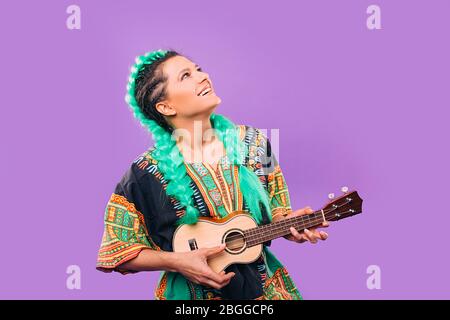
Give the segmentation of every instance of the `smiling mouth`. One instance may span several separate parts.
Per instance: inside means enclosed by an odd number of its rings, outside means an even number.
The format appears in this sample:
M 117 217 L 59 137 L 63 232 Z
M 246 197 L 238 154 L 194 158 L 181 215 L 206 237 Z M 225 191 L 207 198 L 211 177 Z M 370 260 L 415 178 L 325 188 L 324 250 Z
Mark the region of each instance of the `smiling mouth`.
M 211 94 L 213 91 L 214 90 L 210 87 L 207 88 L 201 92 L 198 96 L 205 96 Z

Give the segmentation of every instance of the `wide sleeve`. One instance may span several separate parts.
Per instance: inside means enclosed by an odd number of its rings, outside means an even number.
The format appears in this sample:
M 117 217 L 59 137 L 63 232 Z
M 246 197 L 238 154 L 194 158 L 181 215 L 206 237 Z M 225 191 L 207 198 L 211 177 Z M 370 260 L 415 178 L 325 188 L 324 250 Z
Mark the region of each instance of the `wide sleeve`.
M 134 258 L 144 249 L 161 250 L 150 237 L 145 221 L 144 214 L 137 209 L 147 210 L 146 199 L 141 185 L 130 168 L 117 185 L 106 206 L 104 214 L 104 228 L 100 248 L 98 254 L 96 268 L 98 271 L 109 272 L 116 271 L 122 274 L 135 273 L 138 271 L 126 270 L 119 268 L 121 264 Z
M 257 144 L 262 152 L 260 157 L 261 169 L 265 182 L 269 198 L 269 202 L 271 210 L 272 219 L 279 215 L 286 215 L 292 210 L 291 205 L 289 192 L 287 184 L 281 168 L 278 162 L 275 154 L 272 150 L 270 141 L 261 131 L 257 130 L 259 137 Z

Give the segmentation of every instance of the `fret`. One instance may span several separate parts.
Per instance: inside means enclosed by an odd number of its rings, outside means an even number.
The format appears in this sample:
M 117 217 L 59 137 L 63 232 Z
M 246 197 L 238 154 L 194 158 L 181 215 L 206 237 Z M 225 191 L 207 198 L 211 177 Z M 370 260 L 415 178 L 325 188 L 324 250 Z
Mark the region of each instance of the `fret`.
M 305 229 L 320 225 L 324 220 L 324 215 L 322 210 L 308 215 L 303 215 L 281 220 L 273 223 L 253 228 L 245 231 L 244 233 L 247 240 L 247 246 L 251 247 L 286 235 L 291 234 L 289 229 L 292 225 L 297 231 L 301 232 Z

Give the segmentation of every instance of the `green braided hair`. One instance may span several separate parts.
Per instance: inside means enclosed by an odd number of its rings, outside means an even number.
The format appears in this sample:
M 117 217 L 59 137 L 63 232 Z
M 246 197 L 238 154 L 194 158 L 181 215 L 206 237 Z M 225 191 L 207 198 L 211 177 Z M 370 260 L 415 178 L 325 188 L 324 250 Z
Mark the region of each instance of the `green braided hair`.
M 192 181 L 186 171 L 183 157 L 172 134 L 174 129 L 166 120 L 163 115 L 156 110 L 156 104 L 167 97 L 166 86 L 167 76 L 162 71 L 161 64 L 172 57 L 180 54 L 173 50 L 165 50 L 159 49 L 137 57 L 130 71 L 125 99 L 132 111 L 135 118 L 139 120 L 142 126 L 150 132 L 153 138 L 155 148 L 152 153 L 152 157 L 158 161 L 158 168 L 167 182 L 166 193 L 178 200 L 181 206 L 185 208 L 185 214 L 179 219 L 178 224 L 193 224 L 198 221 L 199 213 L 193 202 L 193 191 L 190 185 Z M 244 200 L 251 214 L 259 225 L 262 221 L 262 209 L 266 209 L 267 216 L 271 219 L 267 193 L 256 174 L 245 165 L 246 146 L 244 142 L 239 139 L 237 126 L 224 116 L 216 114 L 211 114 L 211 122 L 217 136 L 223 142 L 227 156 L 231 163 L 239 166 L 239 182 Z

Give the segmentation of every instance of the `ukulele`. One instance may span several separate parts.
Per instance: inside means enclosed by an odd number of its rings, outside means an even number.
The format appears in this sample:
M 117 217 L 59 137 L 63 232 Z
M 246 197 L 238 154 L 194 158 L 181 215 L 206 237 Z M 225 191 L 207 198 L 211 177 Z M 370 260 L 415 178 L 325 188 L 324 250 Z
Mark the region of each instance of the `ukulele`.
M 321 209 L 307 215 L 296 216 L 259 226 L 247 211 L 235 211 L 223 218 L 219 219 L 207 217 L 200 217 L 197 223 L 190 225 L 181 225 L 175 231 L 173 238 L 173 252 L 187 252 L 201 248 L 213 247 L 225 243 L 226 247 L 223 251 L 208 258 L 208 265 L 216 272 L 220 272 L 230 265 L 236 263 L 246 264 L 256 261 L 261 254 L 264 242 L 291 234 L 289 228 L 293 227 L 300 232 L 307 229 L 319 226 L 325 221 L 337 221 L 358 214 L 362 212 L 362 200 L 356 191 L 350 191 L 331 201 Z M 335 197 L 331 193 L 330 198 Z

